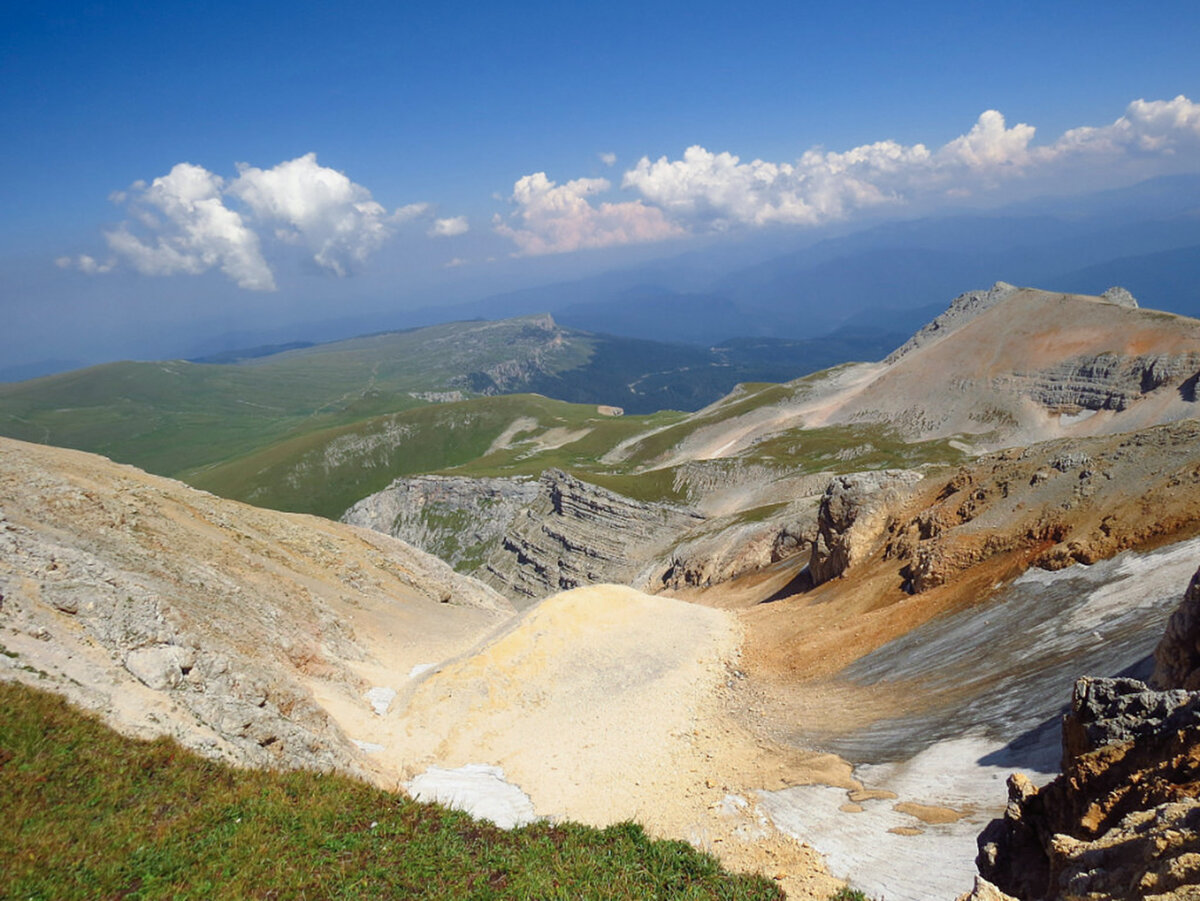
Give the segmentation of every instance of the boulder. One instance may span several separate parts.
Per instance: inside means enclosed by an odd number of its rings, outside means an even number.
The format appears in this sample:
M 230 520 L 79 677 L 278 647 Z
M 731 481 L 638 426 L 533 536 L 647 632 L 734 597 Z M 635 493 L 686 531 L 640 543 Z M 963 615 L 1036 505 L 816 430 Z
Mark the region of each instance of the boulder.
M 813 544 L 809 567 L 814 586 L 839 577 L 856 561 L 868 553 L 885 528 L 889 511 L 895 509 L 921 477 L 920 473 L 909 470 L 885 470 L 856 473 L 835 477 L 829 484 L 820 503 L 817 520 L 817 534 Z
M 185 673 L 190 670 L 194 661 L 194 653 L 189 649 L 171 645 L 160 645 L 130 650 L 126 656 L 124 665 L 127 670 L 144 684 L 155 690 L 164 690 L 177 687 L 181 682 Z

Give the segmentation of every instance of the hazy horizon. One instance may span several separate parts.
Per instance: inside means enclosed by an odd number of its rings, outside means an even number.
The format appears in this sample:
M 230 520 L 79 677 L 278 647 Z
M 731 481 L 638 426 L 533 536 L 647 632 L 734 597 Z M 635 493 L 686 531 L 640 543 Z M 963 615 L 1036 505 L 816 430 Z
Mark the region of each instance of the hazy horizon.
M 828 11 L 766 3 L 735 17 L 715 4 L 612 5 L 589 11 L 532 3 L 460 12 L 366 4 L 335 12 L 314 4 L 284 7 L 267 3 L 194 8 L 174 3 L 136 12 L 80 4 L 5 12 L 4 106 L 7 203 L 0 219 L 0 308 L 6 323 L 0 353 L 8 367 L 51 360 L 88 362 L 132 356 L 153 357 L 257 338 L 287 340 L 322 323 L 397 325 L 496 294 L 579 279 L 695 252 L 728 271 L 883 222 L 986 211 L 1031 198 L 1077 196 L 1162 175 L 1200 172 L 1200 15 L 1178 2 L 1132 13 L 1112 3 L 1045 11 L 936 4 L 917 13 L 880 4 Z

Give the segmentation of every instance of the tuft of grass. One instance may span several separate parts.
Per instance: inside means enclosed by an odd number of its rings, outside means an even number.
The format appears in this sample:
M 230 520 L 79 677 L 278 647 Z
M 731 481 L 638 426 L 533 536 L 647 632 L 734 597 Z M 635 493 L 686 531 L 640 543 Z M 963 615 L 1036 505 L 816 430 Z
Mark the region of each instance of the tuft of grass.
M 0 897 L 30 899 L 125 898 L 546 899 L 782 899 L 782 892 L 765 877 L 726 874 L 715 859 L 681 842 L 652 840 L 633 822 L 598 830 L 580 825 L 540 823 L 509 832 L 440 806 L 417 803 L 340 775 L 242 770 L 199 757 L 165 737 L 148 742 L 125 738 L 51 694 L 13 683 L 0 685 Z
M 829 901 L 873 901 L 861 891 L 844 887 L 830 897 Z

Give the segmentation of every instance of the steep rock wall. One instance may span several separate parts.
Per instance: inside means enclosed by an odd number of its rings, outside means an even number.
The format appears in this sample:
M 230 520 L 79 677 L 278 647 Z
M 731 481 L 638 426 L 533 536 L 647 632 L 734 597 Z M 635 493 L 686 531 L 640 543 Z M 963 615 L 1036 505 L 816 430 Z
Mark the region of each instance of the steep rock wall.
M 681 533 L 703 521 L 702 515 L 686 507 L 637 501 L 580 480 L 553 468 L 541 475 L 538 499 L 521 511 L 477 575 L 522 607 L 555 592 L 588 584 L 611 582 L 629 584 L 647 563 L 665 550 Z
M 1164 386 L 1177 385 L 1185 400 L 1195 401 L 1194 384 L 1187 381 L 1200 372 L 1200 352 L 1178 354 L 1154 354 L 1142 356 L 1128 356 L 1106 353 L 1071 358 L 1046 369 L 1027 373 L 1015 373 L 1012 377 L 998 380 L 994 384 L 999 391 L 1013 389 L 1053 412 L 1071 414 L 1086 411 L 1124 411 L 1140 398 Z M 1181 387 L 1189 382 L 1193 387 Z
M 535 501 L 541 492 L 538 482 L 526 479 L 448 477 L 430 475 L 397 479 L 385 489 L 359 501 L 342 516 L 342 522 L 373 529 L 403 540 L 446 561 L 461 572 L 469 572 L 479 567 L 512 526 L 519 512 Z

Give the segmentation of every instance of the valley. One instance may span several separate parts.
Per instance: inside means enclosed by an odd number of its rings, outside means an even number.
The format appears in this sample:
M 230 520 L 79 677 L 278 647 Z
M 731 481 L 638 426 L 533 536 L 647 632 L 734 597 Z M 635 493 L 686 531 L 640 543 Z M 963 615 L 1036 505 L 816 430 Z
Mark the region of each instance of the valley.
M 826 900 L 844 884 L 888 901 L 948 900 L 971 888 L 978 835 L 1006 813 L 1005 778 L 1020 770 L 1033 793 L 1065 767 L 1058 722 L 1080 676 L 1155 679 L 1154 653 L 1198 563 L 1200 535 L 1200 320 L 1144 309 L 1122 288 L 1089 297 L 1000 284 L 957 296 L 943 313 L 875 362 L 848 362 L 776 383 L 729 355 L 714 371 L 751 374 L 712 397 L 711 373 L 688 383 L 666 350 L 626 348 L 638 366 L 608 367 L 610 382 L 587 374 L 618 346 L 541 318 L 464 323 L 284 351 L 229 364 L 127 363 L 0 387 L 1 678 L 56 691 L 130 736 L 168 735 L 203 756 L 249 766 L 333 770 L 514 826 L 544 818 L 604 826 L 633 819 L 654 836 L 685 840 L 736 870 L 764 873 L 792 898 Z M 707 401 L 671 410 L 662 396 Z

